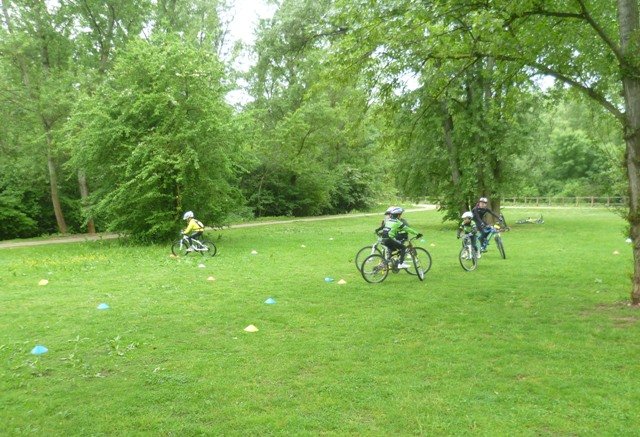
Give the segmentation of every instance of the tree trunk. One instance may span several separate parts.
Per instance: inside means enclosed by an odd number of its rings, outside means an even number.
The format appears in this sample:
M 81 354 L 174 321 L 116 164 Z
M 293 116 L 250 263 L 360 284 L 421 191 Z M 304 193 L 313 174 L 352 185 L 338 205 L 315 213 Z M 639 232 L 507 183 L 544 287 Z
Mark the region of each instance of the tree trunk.
M 89 191 L 87 183 L 85 171 L 81 169 L 78 172 L 78 180 L 81 197 L 82 205 L 84 212 L 86 213 L 89 203 Z M 90 234 L 96 234 L 95 225 L 92 217 L 88 217 L 87 224 L 87 232 Z
M 443 99 L 440 103 L 440 107 L 442 115 L 442 125 L 445 145 L 448 151 L 450 168 L 451 168 L 451 178 L 454 188 L 458 191 L 459 184 L 460 186 L 461 175 L 458 162 L 458 149 L 456 144 L 453 140 L 453 131 L 454 127 L 453 123 L 453 119 L 449 111 L 448 103 Z M 466 211 L 467 205 L 463 203 L 458 206 L 459 213 Z
M 500 215 L 501 211 L 501 198 L 497 197 L 492 197 L 491 201 L 491 205 L 492 211 L 498 215 Z M 497 221 L 494 217 L 494 223 Z
M 640 306 L 640 165 L 640 64 L 637 59 L 637 54 L 640 47 L 640 12 L 637 0 L 618 0 L 618 20 L 620 32 L 621 48 L 624 59 L 624 63 L 621 68 L 625 105 L 625 121 L 624 132 L 626 144 L 626 158 L 629 186 L 629 221 L 633 243 L 634 270 L 631 297 L 632 305 Z
M 51 135 L 49 129 L 45 123 L 45 134 L 47 142 L 47 159 L 51 196 L 53 206 L 57 224 L 59 232 L 63 234 L 67 234 L 67 227 L 62 210 L 59 198 L 58 184 L 57 177 L 57 172 L 51 151 L 52 144 L 51 143 Z

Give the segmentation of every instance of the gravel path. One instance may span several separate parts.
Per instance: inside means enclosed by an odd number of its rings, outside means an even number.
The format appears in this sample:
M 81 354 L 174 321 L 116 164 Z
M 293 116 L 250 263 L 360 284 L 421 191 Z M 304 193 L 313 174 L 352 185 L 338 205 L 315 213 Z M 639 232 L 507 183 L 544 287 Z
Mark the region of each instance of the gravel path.
M 114 233 L 102 233 L 94 235 L 84 234 L 79 234 L 55 237 L 41 240 L 19 241 L 14 241 L 0 242 L 0 249 L 56 244 L 116 239 L 120 237 L 120 234 Z M 381 216 L 381 213 L 355 213 L 357 214 L 336 215 L 298 218 L 285 220 L 264 221 L 260 222 L 241 223 L 223 227 L 220 229 L 251 227 L 271 225 L 288 224 L 302 222 L 340 219 L 351 218 L 358 218 L 374 216 Z M 411 212 L 435 210 L 437 205 L 416 205 L 415 207 L 406 209 L 406 212 Z

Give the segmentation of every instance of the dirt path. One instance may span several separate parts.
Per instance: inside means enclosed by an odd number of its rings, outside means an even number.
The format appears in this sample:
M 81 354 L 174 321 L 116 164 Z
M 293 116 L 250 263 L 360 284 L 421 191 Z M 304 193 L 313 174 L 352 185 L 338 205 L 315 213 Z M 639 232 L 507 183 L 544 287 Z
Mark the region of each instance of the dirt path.
M 57 244 L 104 240 L 116 239 L 120 237 L 120 234 L 114 233 L 102 233 L 94 235 L 80 234 L 67 236 L 55 237 L 43 240 L 18 241 L 0 242 L 0 249 Z M 282 220 L 242 223 L 223 227 L 222 229 L 251 227 L 271 225 L 288 224 L 302 222 L 329 220 L 352 218 L 358 218 L 374 216 L 381 216 L 381 213 L 356 213 L 358 214 L 336 215 L 299 218 L 286 220 Z M 416 205 L 415 207 L 406 209 L 407 212 L 427 211 L 436 209 L 436 205 Z

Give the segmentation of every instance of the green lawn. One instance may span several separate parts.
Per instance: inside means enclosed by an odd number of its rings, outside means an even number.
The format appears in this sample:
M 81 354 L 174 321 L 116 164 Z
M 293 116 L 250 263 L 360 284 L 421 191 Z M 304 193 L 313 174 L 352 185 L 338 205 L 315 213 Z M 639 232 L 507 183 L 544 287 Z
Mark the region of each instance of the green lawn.
M 170 258 L 169 247 L 128 247 L 112 241 L 0 250 L 0 435 L 89 435 L 110 434 L 197 435 L 333 434 L 342 435 L 637 435 L 640 424 L 640 351 L 640 311 L 628 306 L 632 266 L 630 245 L 625 242 L 625 223 L 617 214 L 601 209 L 543 209 L 545 225 L 514 225 L 504 238 L 508 259 L 501 260 L 493 244 L 475 272 L 464 272 L 457 262 L 458 244 L 453 226 L 442 224 L 439 212 L 407 213 L 405 218 L 426 237 L 422 245 L 432 253 L 433 265 L 424 282 L 405 273 L 392 274 L 381 284 L 370 285 L 361 278 L 352 261 L 358 248 L 373 241 L 379 218 L 371 217 L 229 229 L 208 234 L 218 242 L 219 252 L 215 258 Z M 504 211 L 510 222 L 539 212 L 512 208 Z M 29 353 L 36 344 L 45 345 L 50 351 L 38 357 Z M 243 331 L 251 323 L 260 329 L 255 334 Z M 97 310 L 99 303 L 108 303 L 110 310 Z M 277 301 L 273 306 L 263 303 L 269 296 Z

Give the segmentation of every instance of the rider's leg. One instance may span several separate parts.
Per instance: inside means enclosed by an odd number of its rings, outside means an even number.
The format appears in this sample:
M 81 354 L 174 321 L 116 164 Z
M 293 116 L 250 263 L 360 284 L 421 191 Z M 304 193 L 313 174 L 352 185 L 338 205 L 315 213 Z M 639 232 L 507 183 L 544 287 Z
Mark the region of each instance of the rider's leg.
M 394 239 L 388 238 L 383 240 L 383 244 L 388 248 L 389 256 L 393 251 L 398 250 L 400 251 L 401 260 L 404 259 L 404 252 L 403 254 L 404 245 L 396 240 Z
M 486 252 L 489 243 L 488 239 L 491 232 L 491 230 L 487 225 L 482 231 L 481 235 L 479 239 L 480 240 L 481 252 Z

